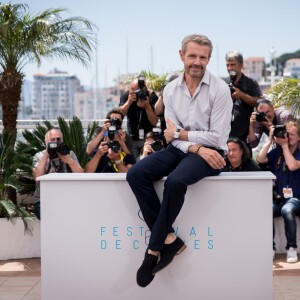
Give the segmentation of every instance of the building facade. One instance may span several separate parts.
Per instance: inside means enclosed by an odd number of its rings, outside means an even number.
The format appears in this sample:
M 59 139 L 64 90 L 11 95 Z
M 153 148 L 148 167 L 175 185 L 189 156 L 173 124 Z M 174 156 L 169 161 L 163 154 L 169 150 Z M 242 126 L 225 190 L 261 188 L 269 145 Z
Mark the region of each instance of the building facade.
M 264 57 L 251 57 L 253 58 L 248 58 L 244 59 L 244 65 L 243 63 L 244 68 L 243 71 L 245 75 L 259 82 L 263 81 L 265 74 L 265 61 Z
M 74 115 L 74 97 L 75 93 L 82 90 L 79 79 L 74 75 L 69 75 L 65 72 L 57 71 L 59 70 L 55 69 L 46 75 L 40 74 L 34 75 L 33 93 L 32 108 L 33 118 L 41 118 L 49 120 L 56 119 L 58 117 L 62 117 L 67 119 L 71 119 Z
M 294 58 L 286 61 L 283 74 L 286 77 L 292 77 L 300 79 L 300 58 Z

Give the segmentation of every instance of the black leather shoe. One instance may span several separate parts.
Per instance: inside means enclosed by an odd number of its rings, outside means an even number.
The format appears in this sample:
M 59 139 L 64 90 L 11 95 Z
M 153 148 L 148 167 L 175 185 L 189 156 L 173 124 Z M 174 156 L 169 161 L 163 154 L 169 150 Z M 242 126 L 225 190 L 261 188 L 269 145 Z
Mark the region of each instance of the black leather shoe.
M 163 248 L 161 251 L 160 255 L 160 259 L 158 263 L 154 268 L 152 273 L 155 274 L 164 268 L 171 263 L 174 258 L 174 256 L 180 254 L 187 247 L 182 240 L 178 237 L 170 244 L 164 244 Z
M 153 270 L 156 265 L 157 265 L 158 258 L 159 257 L 148 253 L 148 247 L 145 254 L 144 260 L 140 268 L 138 269 L 136 277 L 137 283 L 139 286 L 144 287 L 145 287 L 151 283 L 155 276 L 154 274 L 153 276 Z

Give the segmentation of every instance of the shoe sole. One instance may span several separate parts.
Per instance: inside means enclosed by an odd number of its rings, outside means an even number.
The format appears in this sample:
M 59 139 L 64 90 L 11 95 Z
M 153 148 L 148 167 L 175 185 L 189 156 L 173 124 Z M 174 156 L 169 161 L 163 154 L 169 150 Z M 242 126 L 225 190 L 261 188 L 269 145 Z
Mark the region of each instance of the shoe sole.
M 176 255 L 178 255 L 182 253 L 187 247 L 185 244 L 176 252 L 175 256 Z M 165 266 L 165 267 L 161 269 L 154 273 L 151 273 L 154 275 L 160 272 L 168 266 L 173 260 L 173 259 L 166 265 Z
M 175 254 L 177 255 L 181 254 L 187 247 L 185 244 L 178 250 L 179 251 Z
M 287 260 L 287 263 L 297 263 L 299 261 L 297 260 Z

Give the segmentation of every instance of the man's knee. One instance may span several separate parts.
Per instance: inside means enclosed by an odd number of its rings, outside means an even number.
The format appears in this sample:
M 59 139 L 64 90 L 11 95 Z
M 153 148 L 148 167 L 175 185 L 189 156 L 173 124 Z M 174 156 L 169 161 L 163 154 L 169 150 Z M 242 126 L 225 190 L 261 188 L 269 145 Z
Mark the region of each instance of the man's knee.
M 286 219 L 291 220 L 293 220 L 295 218 L 295 214 L 293 209 L 291 209 L 293 208 L 289 206 L 287 207 L 283 207 L 281 211 L 282 216 Z

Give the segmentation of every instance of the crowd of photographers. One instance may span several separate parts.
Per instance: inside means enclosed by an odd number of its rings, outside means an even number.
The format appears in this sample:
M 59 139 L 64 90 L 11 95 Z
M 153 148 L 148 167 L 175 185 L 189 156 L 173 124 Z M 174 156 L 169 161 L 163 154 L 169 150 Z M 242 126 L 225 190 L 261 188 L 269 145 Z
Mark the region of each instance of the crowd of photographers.
M 256 82 L 242 74 L 243 58 L 239 52 L 231 51 L 226 56 L 226 63 L 229 77 L 225 79 L 231 92 L 233 103 L 231 130 L 227 144 L 228 151 L 225 157 L 226 165 L 224 172 L 258 171 L 267 169 L 272 171 L 276 178 L 274 182 L 274 198 L 273 211 L 274 217 L 283 216 L 287 241 L 287 262 L 297 262 L 296 223 L 296 217 L 300 212 L 300 152 L 299 148 L 300 134 L 299 125 L 288 110 L 281 108 L 274 108 L 271 101 L 262 98 L 259 88 Z M 120 173 L 126 173 L 132 165 L 154 152 L 164 150 L 167 144 L 163 134 L 166 127 L 164 116 L 163 89 L 159 96 L 153 91 L 149 91 L 146 85 L 145 77 L 140 76 L 132 81 L 127 91 L 121 96 L 119 106 L 109 111 L 104 122 L 101 127 L 97 127 L 91 140 L 85 149 L 90 158 L 84 171 L 79 163 L 75 154 L 63 142 L 63 136 L 59 129 L 53 129 L 47 132 L 45 138 L 46 149 L 36 154 L 34 158 L 34 174 L 35 178 L 42 175 L 55 172 Z M 252 155 L 252 149 L 258 146 L 264 133 L 269 137 L 257 155 L 256 162 Z M 37 181 L 35 210 L 37 217 L 40 218 L 39 185 Z M 167 78 L 165 85 L 174 80 L 178 80 L 179 73 L 172 73 Z M 123 129 L 122 125 L 125 115 L 127 119 L 127 129 Z M 272 247 L 276 250 L 275 243 Z

